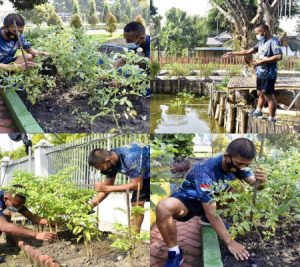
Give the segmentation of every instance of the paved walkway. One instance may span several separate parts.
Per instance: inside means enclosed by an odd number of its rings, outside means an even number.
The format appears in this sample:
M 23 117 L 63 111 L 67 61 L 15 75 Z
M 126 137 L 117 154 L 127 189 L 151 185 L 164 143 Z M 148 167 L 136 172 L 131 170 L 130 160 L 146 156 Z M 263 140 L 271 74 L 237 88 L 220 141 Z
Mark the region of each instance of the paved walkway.
M 8 133 L 17 132 L 17 129 L 12 119 L 9 114 L 6 106 L 4 101 L 2 97 L 0 95 L 0 133 Z
M 176 222 L 177 228 L 177 236 L 180 248 L 184 249 L 184 262 L 180 267 L 201 267 L 202 265 L 201 237 L 200 226 L 199 221 L 199 217 L 195 217 L 187 222 Z M 151 267 L 162 267 L 167 258 L 167 248 L 160 234 L 156 225 L 151 228 L 151 232 L 150 261 Z

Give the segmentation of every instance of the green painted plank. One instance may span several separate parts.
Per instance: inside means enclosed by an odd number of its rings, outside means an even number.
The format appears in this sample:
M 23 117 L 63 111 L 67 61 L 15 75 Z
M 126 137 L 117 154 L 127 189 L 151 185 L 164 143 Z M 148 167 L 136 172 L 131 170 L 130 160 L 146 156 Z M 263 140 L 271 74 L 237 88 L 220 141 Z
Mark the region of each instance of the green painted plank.
M 201 227 L 202 231 L 202 237 L 203 257 L 203 261 L 204 267 L 223 267 L 223 264 L 221 258 L 221 254 L 217 235 L 213 228 L 209 226 L 203 226 Z
M 15 91 L 14 89 L 7 89 L 2 91 L 2 94 L 7 106 L 9 111 L 15 122 L 20 132 L 29 133 L 44 133 L 43 129 L 40 126 L 34 118 L 28 111 L 26 107 Z

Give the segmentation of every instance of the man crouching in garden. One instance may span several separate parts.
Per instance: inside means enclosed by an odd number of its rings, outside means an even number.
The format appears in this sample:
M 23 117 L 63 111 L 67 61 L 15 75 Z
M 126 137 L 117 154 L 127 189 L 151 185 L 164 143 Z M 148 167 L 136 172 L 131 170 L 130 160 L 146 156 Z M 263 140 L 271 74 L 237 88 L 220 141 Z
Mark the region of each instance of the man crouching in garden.
M 21 44 L 27 53 L 25 56 L 27 63 L 27 68 L 32 68 L 35 66 L 34 59 L 37 56 L 46 56 L 49 54 L 43 51 L 39 51 L 31 47 L 30 43 L 27 42 L 23 34 L 25 26 L 25 22 L 22 16 L 18 14 L 8 14 L 4 19 L 3 26 L 0 30 L 0 69 L 7 70 L 14 70 L 18 69 L 25 70 L 26 66 L 23 55 L 15 56 L 17 50 L 21 48 Z M 18 34 L 20 39 L 22 44 L 19 43 Z M 17 32 L 14 23 L 15 21 L 17 28 Z
M 183 261 L 183 251 L 179 248 L 177 240 L 177 230 L 174 220 L 186 222 L 195 216 L 201 216 L 201 224 L 206 225 L 210 224 L 214 229 L 218 235 L 226 244 L 229 250 L 237 260 L 245 260 L 249 258 L 249 253 L 243 245 L 233 240 L 226 227 L 223 220 L 217 214 L 217 204 L 214 200 L 214 195 L 222 191 L 230 191 L 228 182 L 237 178 L 253 186 L 257 180 L 260 184 L 267 180 L 266 174 L 262 170 L 255 171 L 255 175 L 248 167 L 256 155 L 256 150 L 253 142 L 245 138 L 239 138 L 232 141 L 228 146 L 224 155 L 215 157 L 193 164 L 187 174 L 183 183 L 177 192 L 174 192 L 171 196 L 159 202 L 156 211 L 156 222 L 159 230 L 168 248 L 168 260 L 164 267 L 171 267 L 180 266 Z
M 110 151 L 103 149 L 94 149 L 90 154 L 88 160 L 90 165 L 101 171 L 101 174 L 107 175 L 104 183 L 98 182 L 95 183 L 95 190 L 100 193 L 93 199 L 92 204 L 95 207 L 107 197 L 110 192 L 124 192 L 128 189 L 133 192 L 131 200 L 132 206 L 139 206 L 144 207 L 145 202 L 150 202 L 150 147 L 148 146 L 143 147 L 133 143 L 130 147 L 124 147 L 116 148 Z M 114 185 L 115 180 L 117 173 L 124 174 L 129 177 L 130 181 L 128 184 Z M 136 232 L 140 232 L 141 227 L 144 217 L 143 213 L 142 215 L 137 216 L 132 220 L 132 224 L 134 225 Z M 138 189 L 140 189 L 139 194 L 139 200 L 137 199 L 138 193 Z
M 56 237 L 56 233 L 46 232 L 37 232 L 20 227 L 10 222 L 12 213 L 17 212 L 21 214 L 29 220 L 34 223 L 42 225 L 47 225 L 49 221 L 37 215 L 31 213 L 24 205 L 26 201 L 26 197 L 20 193 L 14 193 L 7 191 L 0 190 L 0 235 L 2 231 L 10 236 L 8 237 L 14 236 L 34 238 L 38 240 L 43 240 L 48 241 Z M 24 188 L 19 185 L 15 185 L 11 187 L 17 190 L 17 188 Z

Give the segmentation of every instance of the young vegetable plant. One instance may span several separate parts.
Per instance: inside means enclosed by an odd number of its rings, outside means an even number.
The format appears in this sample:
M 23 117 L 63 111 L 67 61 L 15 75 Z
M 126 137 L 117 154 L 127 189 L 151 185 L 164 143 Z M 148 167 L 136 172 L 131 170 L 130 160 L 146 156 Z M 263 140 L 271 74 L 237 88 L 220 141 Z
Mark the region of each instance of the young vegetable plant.
M 74 235 L 78 236 L 77 241 L 83 240 L 86 247 L 87 255 L 91 257 L 92 251 L 92 239 L 97 237 L 99 234 L 96 215 L 88 215 L 92 208 L 88 203 L 94 194 L 94 191 L 89 189 L 80 189 L 72 180 L 72 175 L 74 172 L 75 168 L 67 168 L 54 175 L 50 175 L 49 177 L 37 177 L 32 174 L 23 172 L 16 172 L 12 181 L 11 184 L 19 184 L 25 186 L 25 192 L 20 192 L 26 195 L 26 206 L 33 212 L 47 219 L 51 230 L 51 225 L 55 225 L 55 230 L 58 231 L 62 229 L 66 226 Z M 13 187 L 8 190 L 14 190 Z

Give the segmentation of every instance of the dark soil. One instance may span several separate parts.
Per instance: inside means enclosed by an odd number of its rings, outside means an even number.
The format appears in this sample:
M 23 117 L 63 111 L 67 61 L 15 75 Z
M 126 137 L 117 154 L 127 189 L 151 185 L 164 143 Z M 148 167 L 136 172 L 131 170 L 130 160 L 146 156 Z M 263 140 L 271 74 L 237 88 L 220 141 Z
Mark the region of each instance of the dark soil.
M 103 233 L 99 241 L 94 241 L 92 246 L 93 256 L 88 258 L 86 254 L 86 249 L 83 243 L 77 243 L 75 238 L 67 234 L 59 235 L 59 241 L 52 243 L 46 243 L 42 244 L 38 242 L 26 240 L 26 243 L 29 243 L 34 246 L 38 247 L 39 251 L 52 257 L 62 266 L 67 267 L 109 267 L 120 266 L 131 267 L 131 260 L 129 254 L 124 251 L 120 252 L 110 247 L 112 242 L 107 238 L 108 233 Z M 143 243 L 136 248 L 136 253 L 133 257 L 133 267 L 146 267 L 150 266 L 150 244 Z M 32 266 L 22 253 L 17 255 L 15 248 L 12 253 L 6 254 L 6 262 L 0 266 L 12 266 L 17 267 Z M 11 255 L 15 254 L 15 256 Z
M 59 132 L 63 133 L 72 132 L 108 132 L 117 128 L 115 120 L 111 116 L 99 117 L 94 121 L 93 126 L 88 119 L 84 119 L 78 120 L 78 115 L 72 112 L 77 108 L 81 109 L 79 113 L 86 112 L 93 115 L 97 115 L 97 113 L 90 104 L 88 106 L 89 96 L 86 92 L 79 92 L 72 85 L 64 86 L 44 95 L 42 100 L 38 101 L 34 106 L 27 100 L 25 91 L 17 92 L 27 107 L 29 111 L 37 121 L 46 133 Z M 131 118 L 127 119 L 123 116 L 118 121 L 122 132 L 133 132 L 140 133 L 149 132 L 150 126 L 150 120 L 149 116 L 150 112 L 150 98 L 135 96 L 129 96 L 128 98 L 132 103 L 137 113 L 136 119 Z M 119 106 L 117 110 L 119 114 L 123 114 L 124 106 Z
M 276 231 L 276 235 L 272 237 L 268 241 L 264 241 L 262 245 L 259 245 L 259 237 L 257 233 L 251 232 L 249 238 L 249 248 L 248 250 L 252 257 L 247 261 L 237 261 L 231 254 L 224 243 L 220 242 L 222 256 L 224 267 L 300 267 L 300 223 L 299 223 L 286 224 L 282 224 Z M 235 239 L 239 242 L 246 245 L 247 237 L 244 237 Z

